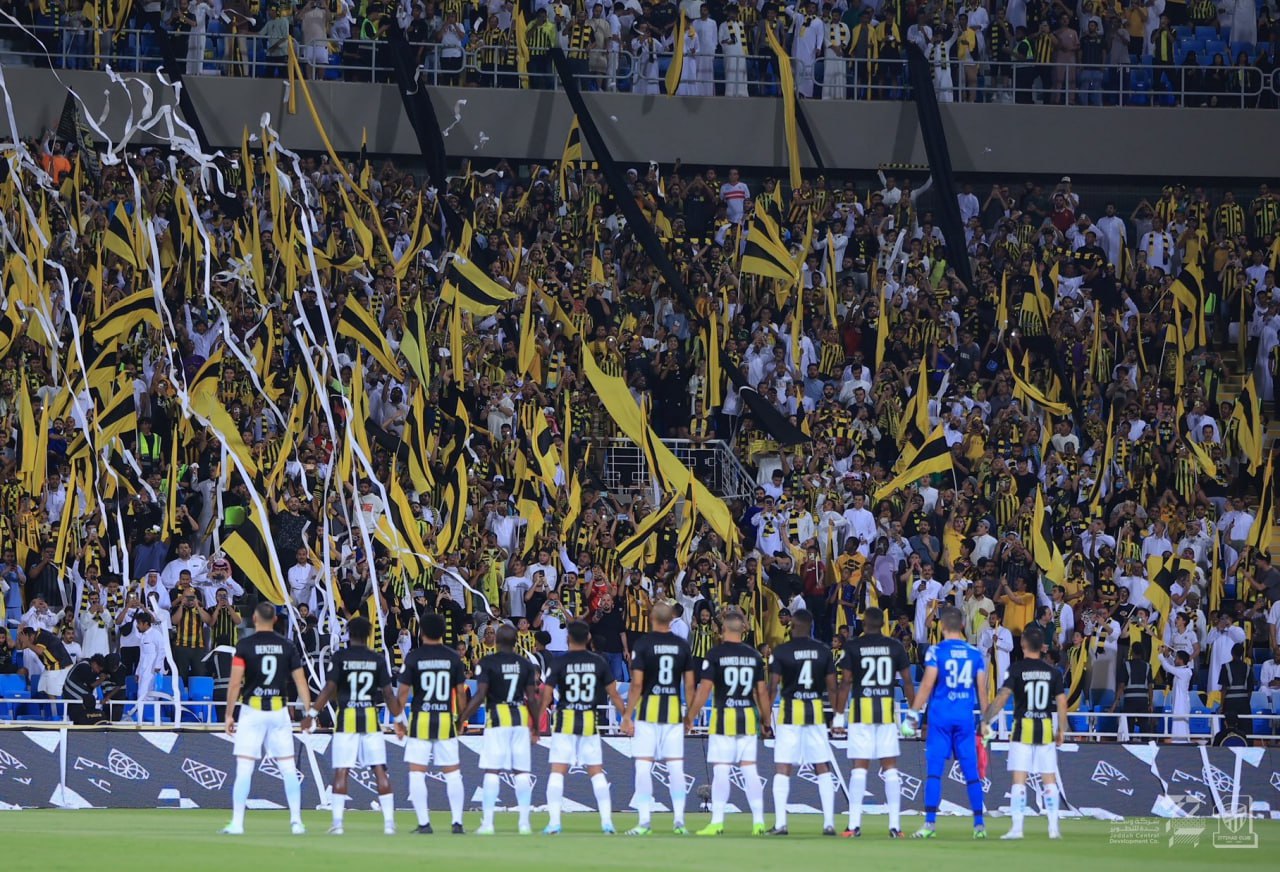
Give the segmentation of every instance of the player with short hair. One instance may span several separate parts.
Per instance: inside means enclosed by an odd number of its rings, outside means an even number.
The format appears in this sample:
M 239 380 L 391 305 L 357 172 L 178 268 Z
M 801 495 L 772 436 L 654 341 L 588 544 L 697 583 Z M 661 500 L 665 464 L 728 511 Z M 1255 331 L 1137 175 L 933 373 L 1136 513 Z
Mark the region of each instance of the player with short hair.
M 697 832 L 701 837 L 723 834 L 725 809 L 730 793 L 730 771 L 735 764 L 740 768 L 753 821 L 752 835 L 761 835 L 765 833 L 763 788 L 756 768 L 757 734 L 770 735 L 771 700 L 768 694 L 764 661 L 756 650 L 742 642 L 748 627 L 746 616 L 737 607 L 727 607 L 722 616 L 722 642 L 710 649 L 700 666 L 698 687 L 685 715 L 685 731 L 692 731 L 694 717 L 709 697 L 713 698 L 706 760 L 713 768 L 711 791 L 712 816 L 710 824 Z
M 1049 839 L 1060 839 L 1056 748 L 1063 743 L 1063 732 L 1067 719 L 1067 701 L 1061 672 L 1043 660 L 1041 654 L 1045 639 L 1043 630 L 1033 624 L 1024 630 L 1021 639 L 1023 658 L 1011 665 L 1004 683 L 983 714 L 984 727 L 996 719 L 1011 695 L 1014 701 L 1013 723 L 1007 766 L 1012 775 L 1010 799 L 1012 826 L 1002 839 L 1022 839 L 1026 802 L 1026 783 L 1029 772 L 1041 775 Z M 1057 727 L 1052 719 L 1056 709 Z
M 245 811 L 256 761 L 264 754 L 275 762 L 281 774 L 290 815 L 292 834 L 299 835 L 306 833 L 301 818 L 301 785 L 294 757 L 292 727 L 286 699 L 291 678 L 305 711 L 300 727 L 304 732 L 309 730 L 317 713 L 311 704 L 310 692 L 296 644 L 274 631 L 276 616 L 275 608 L 270 602 L 258 603 L 253 615 L 254 633 L 238 643 L 233 657 L 228 689 L 225 730 L 234 740 L 233 752 L 237 762 L 232 794 L 233 810 L 231 823 L 221 831 L 226 835 L 242 835 Z
M 632 751 L 635 767 L 635 803 L 638 813 L 638 823 L 626 835 L 650 835 L 653 792 L 653 767 L 655 760 L 663 761 L 668 771 L 668 783 L 674 820 L 673 829 L 676 834 L 686 833 L 684 821 L 686 788 L 683 764 L 684 740 L 681 694 L 686 702 L 693 700 L 695 685 L 694 670 L 696 662 L 686 641 L 672 631 L 673 611 L 670 604 L 659 602 L 650 611 L 650 631 L 631 646 L 631 680 L 626 710 L 622 718 L 621 729 L 625 735 L 633 736 Z
M 379 692 L 391 715 L 399 718 L 399 711 L 385 657 L 367 647 L 374 628 L 368 618 L 356 617 L 347 623 L 348 646 L 332 656 L 326 683 L 314 705 L 321 711 L 331 699 L 336 701 L 331 755 L 334 775 L 331 797 L 332 824 L 328 833 L 341 836 L 344 831 L 344 813 L 348 795 L 348 776 L 350 769 L 360 766 L 371 768 L 375 776 L 379 802 L 384 820 L 384 834 L 395 835 L 394 794 L 386 769 L 386 746 L 379 719 L 375 694 Z
M 983 809 L 983 789 L 978 769 L 974 710 L 988 691 L 984 657 L 979 649 L 965 641 L 963 612 L 951 605 L 941 610 L 942 641 L 930 647 L 925 657 L 925 671 L 912 708 L 905 713 L 902 725 L 903 735 L 915 735 L 920 723 L 920 712 L 927 703 L 929 720 L 926 742 L 927 778 L 925 788 L 925 825 L 913 834 L 913 838 L 932 838 L 936 836 L 936 818 L 942 792 L 941 778 L 947 760 L 954 757 L 960 765 L 965 780 L 974 822 L 973 838 L 986 839 Z
M 823 835 L 834 836 L 835 777 L 831 770 L 831 753 L 824 711 L 824 699 L 836 700 L 835 664 L 830 647 L 810 637 L 814 618 L 808 610 L 800 609 L 791 614 L 791 639 L 775 649 L 769 668 L 769 700 L 775 699 L 781 687 L 781 698 L 776 718 L 775 735 L 773 793 L 776 825 L 767 832 L 771 835 L 788 835 L 787 805 L 793 768 L 808 763 L 814 767 L 823 815 Z
M 849 780 L 849 821 L 843 837 L 856 838 L 861 837 L 861 819 L 870 762 L 877 759 L 883 777 L 888 808 L 890 838 L 901 838 L 901 777 L 896 765 L 900 751 L 894 690 L 898 680 L 902 680 L 905 696 L 911 698 L 913 690 L 909 657 L 903 645 L 895 639 L 883 635 L 884 611 L 874 607 L 866 610 L 864 617 L 864 633 L 845 644 L 841 664 L 842 677 L 837 702 L 837 711 L 843 711 L 848 700 L 848 724 L 847 755 L 853 765 Z
M 567 627 L 568 651 L 552 663 L 541 692 L 541 708 L 546 710 L 555 694 L 559 699 L 552 727 L 549 756 L 551 771 L 546 788 L 547 804 L 550 820 L 543 833 L 549 835 L 560 834 L 565 775 L 572 764 L 583 766 L 589 775 L 599 811 L 602 831 L 607 834 L 614 833 L 609 785 L 603 770 L 602 742 L 597 727 L 598 708 L 610 700 L 621 714 L 625 709 L 625 704 L 618 692 L 614 675 L 604 658 L 588 649 L 591 636 L 589 625 L 580 621 L 573 621 Z
M 517 630 L 505 623 L 495 633 L 497 651 L 482 658 L 476 666 L 477 689 L 458 720 L 466 723 L 482 702 L 486 707 L 486 725 L 479 766 L 484 772 L 482 791 L 482 821 L 476 835 L 494 835 L 493 816 L 500 789 L 499 772 L 512 773 L 519 815 L 518 830 L 521 835 L 532 834 L 529 818 L 533 785 L 531 774 L 531 746 L 537 743 L 542 710 L 537 689 L 538 673 L 533 663 L 515 652 Z
M 409 794 L 418 822 L 416 834 L 431 834 L 426 772 L 433 762 L 443 775 L 450 808 L 453 834 L 464 834 L 462 819 L 465 797 L 460 765 L 455 700 L 467 692 L 467 669 L 457 651 L 442 643 L 446 627 L 443 616 L 433 613 L 422 616 L 420 627 L 421 644 L 407 654 L 399 679 L 398 698 L 401 714 L 396 721 L 396 735 L 405 742 L 404 760 L 409 766 Z M 413 697 L 408 718 L 403 714 L 411 692 Z

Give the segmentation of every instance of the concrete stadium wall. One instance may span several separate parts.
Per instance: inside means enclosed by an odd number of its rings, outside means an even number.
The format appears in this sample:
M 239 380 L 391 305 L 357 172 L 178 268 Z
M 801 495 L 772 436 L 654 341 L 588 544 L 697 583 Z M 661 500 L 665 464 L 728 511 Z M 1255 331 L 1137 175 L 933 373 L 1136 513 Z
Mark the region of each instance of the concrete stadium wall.
M 1119 177 L 1274 178 L 1277 166 L 1274 143 L 1280 132 L 1280 112 L 1250 110 L 1138 108 L 1071 108 L 1032 106 L 944 104 L 942 110 L 956 173 L 1070 174 Z M 649 97 L 625 94 L 594 94 L 587 99 L 615 157 L 629 163 L 664 162 L 775 167 L 786 164 L 780 101 L 767 99 Z M 440 87 L 432 89 L 433 102 L 443 127 L 450 128 L 444 143 L 451 158 L 554 160 L 560 155 L 571 114 L 563 93 Z M 803 106 L 827 168 L 866 171 L 884 163 L 925 163 L 914 104 L 808 101 Z M 214 147 L 238 146 L 244 126 L 256 131 L 263 114 L 269 114 L 287 146 L 299 150 L 316 150 L 322 146 L 300 94 L 295 115 L 286 112 L 287 84 L 282 81 L 193 77 L 187 85 Z M 58 122 L 67 86 L 77 90 L 96 119 L 111 100 L 103 129 L 115 138 L 123 130 L 131 101 L 135 112 L 141 111 L 142 88 L 111 83 L 105 73 L 10 68 L 4 72 L 20 134 L 32 137 Z M 368 129 L 370 151 L 379 154 L 417 154 L 417 145 L 394 86 L 317 82 L 310 89 L 334 146 L 340 151 L 358 151 L 363 130 Z M 176 103 L 172 91 L 148 75 L 158 105 Z

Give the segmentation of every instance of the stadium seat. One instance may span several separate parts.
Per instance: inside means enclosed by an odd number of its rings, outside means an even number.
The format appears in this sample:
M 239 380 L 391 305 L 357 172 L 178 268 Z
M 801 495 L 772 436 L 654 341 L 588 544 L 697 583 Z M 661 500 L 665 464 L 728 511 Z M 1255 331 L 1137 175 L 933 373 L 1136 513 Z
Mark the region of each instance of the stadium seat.
M 1069 714 L 1068 719 L 1069 726 L 1071 731 L 1081 733 L 1089 731 L 1089 722 L 1088 713 L 1092 710 L 1088 705 L 1082 702 L 1077 711 Z
M 187 707 L 187 711 L 194 715 L 197 721 L 207 723 L 212 720 L 213 710 L 212 701 L 214 697 L 215 681 L 210 677 L 191 677 L 189 684 L 188 695 L 183 699 L 191 704 Z
M 486 706 L 482 704 L 477 709 L 470 720 L 469 725 L 479 727 L 483 727 L 485 723 L 485 718 Z
M 1252 685 L 1256 687 L 1260 685 L 1261 681 L 1261 677 L 1262 663 L 1254 663 L 1252 666 Z
M 1176 40 L 1180 42 L 1187 40 L 1193 37 L 1193 28 L 1190 26 L 1181 25 L 1174 28 L 1175 36 Z
M 1166 702 L 1167 692 L 1162 689 L 1155 689 L 1153 692 L 1153 705 L 1154 709 L 1162 711 L 1166 709 Z
M 1202 705 L 1193 705 L 1191 709 L 1192 716 L 1189 723 L 1189 730 L 1192 735 L 1204 736 L 1213 735 L 1213 719 L 1209 717 L 1210 711 Z M 1199 715 L 1202 717 L 1195 717 Z
M 31 698 L 29 687 L 24 677 L 19 675 L 0 675 L 0 720 L 16 720 L 20 710 L 19 705 L 16 701 L 27 700 Z
M 1212 26 L 1195 26 L 1194 33 L 1196 38 L 1203 41 L 1218 39 L 1218 29 Z
M 1213 54 L 1223 54 L 1229 66 L 1233 58 L 1226 57 L 1230 49 L 1227 42 L 1220 40 L 1210 40 L 1205 42 L 1203 50 L 1199 55 L 1200 56 L 1212 58 Z
M 1236 56 L 1242 51 L 1246 51 L 1252 56 L 1253 54 L 1254 44 L 1246 41 L 1232 41 L 1229 45 L 1231 57 L 1226 59 L 1229 66 L 1233 63 Z

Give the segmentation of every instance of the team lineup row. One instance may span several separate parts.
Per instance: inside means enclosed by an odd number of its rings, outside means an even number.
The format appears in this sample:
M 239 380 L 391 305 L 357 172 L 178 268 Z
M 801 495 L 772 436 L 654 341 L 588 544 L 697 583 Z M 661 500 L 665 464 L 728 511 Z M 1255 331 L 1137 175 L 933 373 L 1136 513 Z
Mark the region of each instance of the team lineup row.
M 654 762 L 666 764 L 675 833 L 685 834 L 684 738 L 697 714 L 710 701 L 707 759 L 712 768 L 711 822 L 696 835 L 723 834 L 732 767 L 740 767 L 755 835 L 787 835 L 790 774 L 806 763 L 816 772 L 825 835 L 835 836 L 836 773 L 823 702 L 833 701 L 837 727 L 848 726 L 848 838 L 860 837 L 868 768 L 877 761 L 885 784 L 890 838 L 901 838 L 901 780 L 898 772 L 899 736 L 915 736 L 927 708 L 925 822 L 912 838 L 934 838 L 944 765 L 954 758 L 964 774 L 976 839 L 986 839 L 980 759 L 992 723 L 1011 697 L 1014 704 L 1008 767 L 1012 774 L 1010 830 L 1003 838 L 1022 838 L 1027 774 L 1040 775 L 1050 838 L 1060 838 L 1056 754 L 1067 715 L 1062 673 L 1039 659 L 1043 639 L 1033 627 L 1022 634 L 1023 655 L 989 704 L 984 656 L 965 641 L 960 610 L 942 610 L 943 640 L 927 652 L 920 687 L 914 688 L 907 654 L 899 642 L 883 635 L 883 612 L 867 610 L 864 633 L 848 644 L 838 665 L 829 647 L 811 638 L 812 618 L 803 610 L 792 616 L 792 639 L 776 649 L 769 663 L 741 640 L 748 626 L 744 614 L 730 607 L 724 615 L 723 640 L 699 660 L 671 629 L 671 607 L 658 603 L 651 613 L 652 631 L 633 646 L 629 698 L 622 699 L 607 660 L 589 650 L 590 627 L 578 621 L 568 627 L 569 648 L 541 678 L 532 662 L 516 652 L 514 628 L 499 628 L 496 652 L 481 659 L 475 670 L 476 691 L 467 698 L 467 671 L 457 653 L 443 644 L 444 622 L 433 614 L 422 621 L 420 646 L 411 651 L 395 681 L 384 658 L 367 647 L 372 627 L 360 617 L 348 624 L 348 646 L 334 656 L 324 688 L 313 703 L 294 644 L 273 632 L 275 611 L 267 604 L 254 613 L 255 632 L 237 644 L 230 679 L 225 730 L 234 737 L 236 764 L 229 835 L 242 834 L 254 766 L 260 757 L 275 759 L 283 777 L 293 833 L 304 833 L 287 695 L 291 679 L 305 708 L 301 729 L 310 731 L 320 710 L 333 703 L 331 834 L 342 834 L 350 769 L 367 766 L 374 772 L 386 834 L 395 834 L 394 801 L 377 707 L 385 702 L 403 746 L 418 833 L 431 833 L 426 782 L 428 767 L 436 767 L 445 783 L 454 834 L 461 834 L 464 798 L 457 729 L 483 706 L 486 724 L 480 758 L 483 774 L 481 835 L 492 834 L 501 774 L 509 775 L 516 791 L 519 833 L 529 835 L 533 788 L 531 754 L 545 713 L 550 713 L 550 775 L 546 783 L 547 835 L 560 833 L 565 775 L 577 764 L 589 774 L 604 833 L 615 833 L 597 719 L 599 709 L 612 703 L 621 716 L 621 731 L 632 738 L 638 820 L 628 835 L 650 835 Z M 775 738 L 774 827 L 765 829 L 764 786 L 755 768 L 759 736 Z M 897 721 L 893 695 L 899 680 L 912 707 Z

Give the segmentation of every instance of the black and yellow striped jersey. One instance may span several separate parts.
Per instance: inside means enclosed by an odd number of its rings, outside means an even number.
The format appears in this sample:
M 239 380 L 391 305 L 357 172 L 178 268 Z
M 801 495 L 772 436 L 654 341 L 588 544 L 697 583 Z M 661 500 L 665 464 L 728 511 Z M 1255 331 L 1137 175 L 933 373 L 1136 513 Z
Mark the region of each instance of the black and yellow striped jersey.
M 482 658 L 476 667 L 477 692 L 485 698 L 487 726 L 495 727 L 530 726 L 529 704 L 535 695 L 538 676 L 534 665 L 527 659 L 510 651 L 499 651 Z
M 1051 744 L 1054 740 L 1053 714 L 1056 709 L 1058 697 L 1064 693 L 1062 672 L 1038 659 L 1023 659 L 1012 664 L 1002 686 L 1010 690 L 1014 699 L 1012 742 L 1026 744 Z
M 379 692 L 391 685 L 391 679 L 385 658 L 379 653 L 365 646 L 351 646 L 340 651 L 332 658 L 327 682 L 335 687 L 336 695 L 336 712 L 334 720 L 334 731 L 340 733 L 372 733 L 380 731 L 377 708 Z
M 654 632 L 641 637 L 632 647 L 631 668 L 633 681 L 641 681 L 641 694 L 635 715 L 636 719 L 647 722 L 673 724 L 681 722 L 683 717 L 681 695 L 686 676 L 694 670 L 694 659 L 689 646 L 682 638 L 670 632 Z
M 615 682 L 615 678 L 607 662 L 600 655 L 584 650 L 572 650 L 555 660 L 547 677 L 547 684 L 555 689 L 558 698 L 552 730 L 558 733 L 588 736 L 597 734 L 597 709 L 608 701 L 608 690 Z
M 753 648 L 741 642 L 725 642 L 714 647 L 701 662 L 698 679 L 712 682 L 714 693 L 709 731 L 711 735 L 739 736 L 757 734 L 759 725 L 759 714 L 756 707 L 756 690 L 759 683 L 765 681 L 765 664 L 759 653 Z
M 775 650 L 768 670 L 780 679 L 781 697 L 777 723 L 791 725 L 820 725 L 825 723 L 824 702 L 829 677 L 834 676 L 835 668 L 831 648 L 811 638 L 801 638 L 788 641 Z
M 296 645 L 290 640 L 274 632 L 257 632 L 236 644 L 232 665 L 242 667 L 244 675 L 240 698 L 246 706 L 260 710 L 273 711 L 284 708 L 290 680 L 293 672 L 301 667 L 301 659 Z
M 453 738 L 456 734 L 455 714 L 461 701 L 456 695 L 457 690 L 466 685 L 467 671 L 461 657 L 451 648 L 441 645 L 423 645 L 412 650 L 407 656 L 398 682 L 411 688 L 410 712 L 408 718 L 408 735 L 412 738 L 427 740 L 443 740 Z
M 901 672 L 910 668 L 910 659 L 903 645 L 895 639 L 879 634 L 865 634 L 846 643 L 841 664 L 842 671 L 850 674 L 852 683 L 850 688 L 848 719 L 849 724 L 895 724 L 894 690 Z

